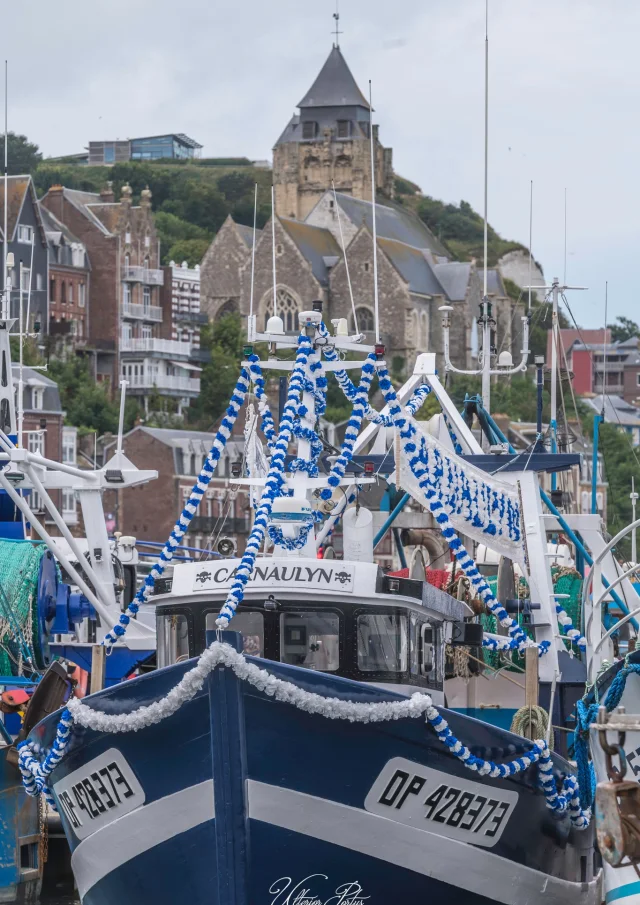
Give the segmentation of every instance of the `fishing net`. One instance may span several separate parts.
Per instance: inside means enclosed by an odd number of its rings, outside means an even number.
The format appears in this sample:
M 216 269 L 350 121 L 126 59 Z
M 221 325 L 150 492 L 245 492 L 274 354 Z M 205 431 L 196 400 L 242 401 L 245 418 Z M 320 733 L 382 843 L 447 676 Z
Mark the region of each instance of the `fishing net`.
M 25 659 L 41 662 L 42 654 L 37 614 L 37 595 L 39 572 L 42 557 L 47 550 L 44 544 L 27 541 L 1 539 L 0 544 L 0 676 L 22 675 Z

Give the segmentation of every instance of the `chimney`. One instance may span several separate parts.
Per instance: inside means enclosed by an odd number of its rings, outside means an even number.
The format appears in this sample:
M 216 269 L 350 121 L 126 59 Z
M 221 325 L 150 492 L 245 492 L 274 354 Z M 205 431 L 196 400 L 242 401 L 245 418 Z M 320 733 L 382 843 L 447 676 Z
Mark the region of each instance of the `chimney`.
M 100 198 L 103 203 L 113 203 L 115 199 L 113 188 L 113 181 L 107 181 L 105 185 L 100 192 Z
M 59 184 L 55 184 L 49 188 L 46 197 L 46 202 L 45 207 L 56 217 L 64 223 L 63 211 L 64 205 L 64 190 L 63 186 Z

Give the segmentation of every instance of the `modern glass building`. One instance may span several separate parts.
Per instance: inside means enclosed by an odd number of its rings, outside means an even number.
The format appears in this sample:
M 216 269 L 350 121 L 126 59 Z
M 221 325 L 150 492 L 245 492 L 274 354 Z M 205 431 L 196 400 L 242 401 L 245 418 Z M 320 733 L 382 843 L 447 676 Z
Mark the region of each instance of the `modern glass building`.
M 109 165 L 130 160 L 187 159 L 197 157 L 202 147 L 199 143 L 182 133 L 139 138 L 122 141 L 112 141 L 90 142 L 89 147 L 88 161 L 89 165 Z

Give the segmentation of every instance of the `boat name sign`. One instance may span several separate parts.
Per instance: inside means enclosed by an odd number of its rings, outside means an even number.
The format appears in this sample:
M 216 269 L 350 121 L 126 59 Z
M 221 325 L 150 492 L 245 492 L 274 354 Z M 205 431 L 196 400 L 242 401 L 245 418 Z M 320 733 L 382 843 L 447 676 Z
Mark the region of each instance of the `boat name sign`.
M 332 590 L 351 593 L 354 589 L 355 579 L 355 567 L 339 561 L 331 564 L 325 563 L 300 564 L 279 562 L 274 560 L 256 564 L 249 582 L 249 587 L 288 587 L 310 589 Z M 233 580 L 237 568 L 234 563 L 207 564 L 201 566 L 194 575 L 192 591 L 216 590 L 229 585 Z
M 54 784 L 53 791 L 58 803 L 59 810 L 78 839 L 82 840 L 116 819 L 140 807 L 145 801 L 145 793 L 126 760 L 119 750 L 112 748 L 97 757 Z
M 409 826 L 480 846 L 493 847 L 499 840 L 518 801 L 518 793 L 471 781 L 401 758 L 392 758 L 385 766 L 375 781 L 365 800 L 365 809 L 370 812 Z

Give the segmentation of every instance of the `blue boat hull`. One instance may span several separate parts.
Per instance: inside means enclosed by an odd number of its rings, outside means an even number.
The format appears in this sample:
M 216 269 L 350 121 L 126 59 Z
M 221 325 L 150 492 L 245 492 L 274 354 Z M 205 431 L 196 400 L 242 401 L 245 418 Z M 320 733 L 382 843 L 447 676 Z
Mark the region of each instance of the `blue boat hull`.
M 567 819 L 550 813 L 536 784 L 536 768 L 503 782 L 472 775 L 444 748 L 422 719 L 372 725 L 325 719 L 278 702 L 237 679 L 230 669 L 217 669 L 200 693 L 167 721 L 139 732 L 113 735 L 84 730 L 75 735 L 72 747 L 53 774 L 53 786 L 72 851 L 72 865 L 84 905 L 175 905 L 176 901 L 205 905 L 387 905 L 397 899 L 447 905 L 486 905 L 490 902 L 556 905 L 590 905 L 599 901 L 599 880 L 595 878 L 591 833 L 572 830 Z M 183 663 L 141 677 L 87 699 L 94 708 L 113 713 L 126 712 L 164 697 L 193 663 Z M 272 674 L 325 696 L 371 702 L 397 699 L 394 695 L 369 685 L 258 659 Z M 509 760 L 525 743 L 515 735 L 465 716 L 444 711 L 454 733 L 479 754 Z M 33 736 L 42 744 L 50 744 L 56 724 L 55 715 L 37 726 Z M 448 794 L 465 807 L 440 806 Z M 103 797 L 101 775 L 112 783 Z M 558 759 L 558 770 L 570 769 Z
M 0 903 L 19 903 L 23 905 L 36 905 L 40 891 L 42 875 L 39 802 L 25 794 L 18 770 L 6 761 L 7 747 L 0 749 Z

